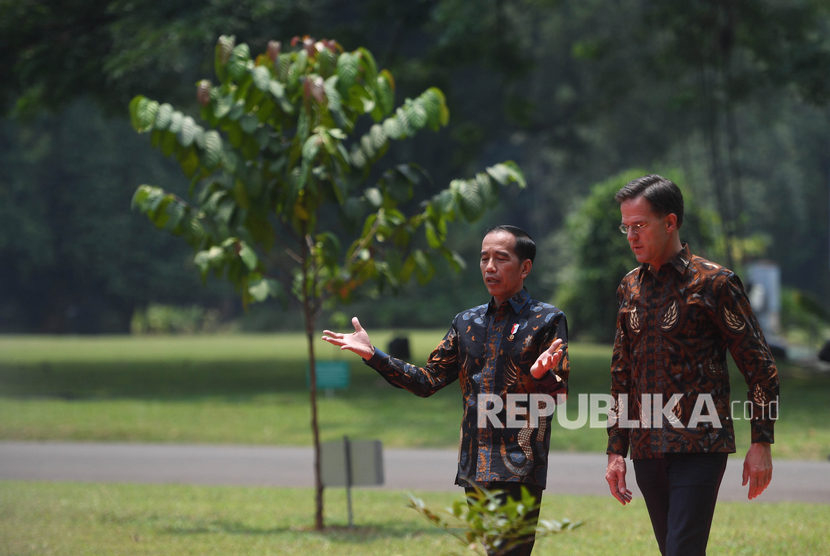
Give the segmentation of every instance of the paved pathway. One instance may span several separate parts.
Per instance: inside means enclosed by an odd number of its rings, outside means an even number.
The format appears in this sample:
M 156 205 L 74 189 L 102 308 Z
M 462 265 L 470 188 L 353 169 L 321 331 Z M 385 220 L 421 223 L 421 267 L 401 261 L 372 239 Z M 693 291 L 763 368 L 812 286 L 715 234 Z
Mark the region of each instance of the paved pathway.
M 35 480 L 236 485 L 302 487 L 313 485 L 311 448 L 254 446 L 38 442 L 0 442 L 0 480 Z M 401 490 L 455 490 L 456 451 L 452 450 L 420 449 L 383 449 L 385 482 L 382 488 Z M 797 501 L 830 503 L 830 462 L 774 460 L 774 479 L 759 501 Z M 610 496 L 604 477 L 606 455 L 551 452 L 547 492 Z M 730 458 L 721 489 L 720 500 L 746 500 L 746 488 L 740 486 L 742 458 Z M 629 461 L 630 488 L 639 496 Z

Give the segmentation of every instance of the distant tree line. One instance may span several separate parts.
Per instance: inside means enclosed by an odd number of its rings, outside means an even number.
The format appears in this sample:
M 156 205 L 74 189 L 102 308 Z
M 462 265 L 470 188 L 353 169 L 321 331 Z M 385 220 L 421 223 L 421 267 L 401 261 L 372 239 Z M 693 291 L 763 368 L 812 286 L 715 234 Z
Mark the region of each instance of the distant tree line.
M 448 127 L 392 146 L 390 158 L 421 161 L 433 177 L 421 198 L 442 188 L 449 180 L 501 160 L 514 159 L 524 171 L 529 187 L 504 195 L 501 206 L 477 224 L 450 224 L 451 248 L 467 255 L 468 268 L 458 275 L 439 265 L 436 280 L 393 297 L 382 294 L 341 311 L 359 310 L 366 326 L 444 326 L 451 310 L 482 301 L 476 258 L 483 229 L 504 221 L 528 228 L 541 250 L 529 287 L 573 315 L 571 329 L 604 339 L 610 329 L 608 299 L 584 288 L 595 278 L 604 290 L 635 263 L 613 228 L 619 221 L 613 205 L 603 213 L 591 192 L 611 193 L 612 183 L 632 169 L 672 175 L 701 212 L 700 224 L 687 227 L 691 244 L 740 269 L 753 258 L 768 258 L 781 265 L 783 283 L 830 310 L 830 111 L 830 6 L 823 2 L 758 0 L 655 2 L 453 0 L 272 2 L 244 0 L 210 2 L 92 0 L 55 3 L 1 1 L 0 152 L 0 331 L 86 333 L 128 331 L 134 314 L 153 304 L 214 306 L 227 319 L 242 315 L 235 293 L 218 280 L 199 281 L 190 250 L 152 229 L 143 216 L 129 209 L 136 183 L 164 183 L 186 193 L 188 181 L 129 128 L 127 105 L 135 94 L 164 98 L 197 114 L 194 84 L 212 73 L 212 48 L 220 34 L 233 35 L 262 52 L 270 39 L 289 41 L 294 35 L 333 38 L 350 50 L 365 45 L 395 76 L 398 101 L 434 85 L 444 91 L 451 116 Z M 266 327 L 285 326 L 296 307 L 273 304 L 245 317 Z

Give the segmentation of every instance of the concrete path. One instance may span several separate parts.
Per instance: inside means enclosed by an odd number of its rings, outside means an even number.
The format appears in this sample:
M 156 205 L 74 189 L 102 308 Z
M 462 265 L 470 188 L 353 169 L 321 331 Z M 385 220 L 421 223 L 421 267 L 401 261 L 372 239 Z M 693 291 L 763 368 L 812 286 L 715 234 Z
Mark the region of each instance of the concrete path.
M 0 442 L 0 480 L 23 480 L 194 484 L 305 487 L 313 485 L 311 448 L 254 446 L 38 442 Z M 384 480 L 382 488 L 400 490 L 455 490 L 456 452 L 452 450 L 418 449 L 383 449 Z M 795 501 L 830 503 L 830 462 L 774 460 L 774 475 L 771 485 L 758 501 Z M 547 492 L 610 496 L 604 477 L 606 458 L 605 454 L 591 454 L 551 452 Z M 746 487 L 741 487 L 742 458 L 730 458 L 719 496 L 719 500 L 746 500 Z M 639 496 L 629 461 L 629 487 Z

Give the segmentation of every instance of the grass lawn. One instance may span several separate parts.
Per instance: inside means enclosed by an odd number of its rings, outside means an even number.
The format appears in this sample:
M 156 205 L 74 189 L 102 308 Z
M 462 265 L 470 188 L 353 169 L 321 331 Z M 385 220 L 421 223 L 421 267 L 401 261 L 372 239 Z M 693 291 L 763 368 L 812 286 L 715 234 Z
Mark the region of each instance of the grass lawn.
M 0 439 L 186 442 L 310 445 L 305 339 L 299 334 L 267 335 L 167 337 L 0 337 Z M 313 493 L 307 489 L 134 485 L 0 481 L 0 555 L 75 555 L 376 554 L 411 555 L 463 553 L 461 545 L 407 508 L 404 492 L 366 489 L 353 490 L 356 528 L 348 530 L 344 489 L 326 489 L 326 532 L 313 532 Z M 317 340 L 318 358 L 348 360 L 353 374 L 349 389 L 319 397 L 323 441 L 347 434 L 355 438 L 380 438 L 387 447 L 457 447 L 460 400 L 456 384 L 425 400 L 391 387 L 357 359 Z M 709 554 L 828 554 L 825 525 L 830 522 L 830 505 L 754 502 L 721 502 L 716 509 Z M 538 541 L 538 554 L 653 554 L 656 550 L 646 512 L 640 499 L 623 509 L 607 497 L 547 495 L 541 518 L 585 521 L 581 528 Z M 779 458 L 826 459 L 829 449 L 830 377 L 813 375 L 790 365 L 782 365 L 782 403 L 774 455 Z M 576 343 L 570 346 L 572 362 L 571 399 L 580 393 L 608 392 L 609 346 Z M 603 428 L 568 430 L 553 426 L 552 450 L 604 452 L 605 434 Z M 423 361 L 444 331 L 410 331 L 414 362 Z M 433 509 L 442 510 L 461 494 L 416 492 Z M 749 435 L 747 422 L 736 421 L 740 453 L 745 450 Z M 743 398 L 742 379 L 733 377 L 733 397 Z M 385 347 L 391 333 L 377 333 L 372 340 Z M 576 406 L 569 405 L 569 418 L 575 418 Z
M 354 529 L 347 529 L 346 503 L 342 489 L 326 490 L 327 530 L 323 532 L 308 531 L 313 517 L 313 497 L 311 489 L 296 489 L 17 482 L 0 482 L 0 554 L 31 555 L 159 555 L 296 554 L 377 555 L 470 554 L 450 536 L 430 525 L 406 505 L 406 493 L 366 489 L 353 490 Z M 826 524 L 830 521 L 830 504 L 721 502 L 716 509 L 708 553 L 714 555 L 794 554 L 812 555 L 827 554 Z M 645 508 L 639 499 L 623 509 L 608 497 L 547 495 L 543 500 L 542 519 L 568 519 L 584 521 L 580 528 L 538 540 L 535 552 L 541 554 L 593 555 L 608 553 L 637 556 L 657 553 Z M 415 492 L 431 509 L 441 511 L 461 495 L 451 493 Z
M 68 337 L 0 336 L 0 439 L 224 443 L 307 445 L 311 443 L 309 401 L 306 379 L 307 348 L 302 334 L 151 337 Z M 461 408 L 458 386 L 454 384 L 426 400 L 390 386 L 350 353 L 343 353 L 315 337 L 317 358 L 348 361 L 352 375 L 350 388 L 330 394 L 319 393 L 319 410 L 322 440 L 338 439 L 345 433 L 355 438 L 380 438 L 387 447 L 456 447 Z M 830 404 L 830 376 L 820 376 L 782 362 L 782 397 L 774 457 L 823 460 L 830 454 Z M 574 343 L 570 347 L 572 366 L 568 418 L 575 419 L 578 393 L 608 393 L 610 346 Z M 552 426 L 552 450 L 605 452 L 605 428 L 566 429 Z M 445 331 L 407 331 L 413 351 L 412 362 L 423 362 Z M 749 441 L 748 421 L 735 420 L 739 454 L 743 456 Z M 733 399 L 744 400 L 743 378 L 733 372 Z M 377 346 L 386 346 L 392 332 L 379 332 L 372 335 Z

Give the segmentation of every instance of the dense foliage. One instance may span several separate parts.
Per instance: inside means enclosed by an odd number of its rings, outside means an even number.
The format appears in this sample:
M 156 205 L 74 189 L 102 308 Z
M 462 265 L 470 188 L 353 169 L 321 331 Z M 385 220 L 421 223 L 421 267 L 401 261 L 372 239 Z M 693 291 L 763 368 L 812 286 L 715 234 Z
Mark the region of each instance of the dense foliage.
M 136 183 L 167 183 L 171 192 L 184 196 L 190 186 L 129 133 L 123 108 L 137 92 L 195 111 L 193 85 L 214 63 L 207 53 L 221 33 L 234 34 L 259 52 L 271 37 L 334 36 L 348 51 L 364 45 L 394 74 L 400 98 L 414 98 L 430 85 L 440 86 L 452 115 L 451 125 L 434 135 L 403 141 L 389 148 L 390 161 L 419 160 L 435 179 L 422 185 L 428 197 L 452 178 L 509 158 L 523 168 L 529 188 L 505 196 L 500 209 L 474 225 L 448 225 L 449 246 L 474 261 L 483 228 L 503 221 L 525 225 L 543 246 L 572 239 L 559 233 L 593 186 L 631 168 L 673 175 L 700 207 L 720 214 L 711 231 L 722 246 L 723 262 L 740 267 L 750 258 L 739 239 L 760 237 L 761 256 L 781 264 L 783 283 L 826 306 L 830 295 L 830 205 L 828 179 L 830 8 L 825 2 L 757 0 L 610 3 L 598 0 L 580 2 L 467 0 L 269 2 L 242 0 L 205 3 L 102 0 L 55 3 L 0 0 L 2 38 L 0 100 L 6 118 L 0 123 L 4 175 L 0 182 L 1 327 L 6 330 L 81 332 L 127 330 L 132 315 L 153 302 L 180 305 L 204 304 L 220 308 L 224 318 L 240 316 L 233 293 L 214 280 L 199 288 L 187 250 L 161 236 L 141 239 L 143 222 L 127 208 Z M 427 286 L 409 287 L 402 298 L 374 300 L 367 324 L 442 326 L 447 322 L 447 304 L 460 307 L 481 300 L 474 264 L 461 277 L 439 264 L 440 279 Z M 543 248 L 531 284 L 534 295 L 560 303 L 560 266 L 577 262 Z M 266 326 L 287 326 L 282 307 L 274 306 Z M 537 272 L 547 264 L 558 272 Z

